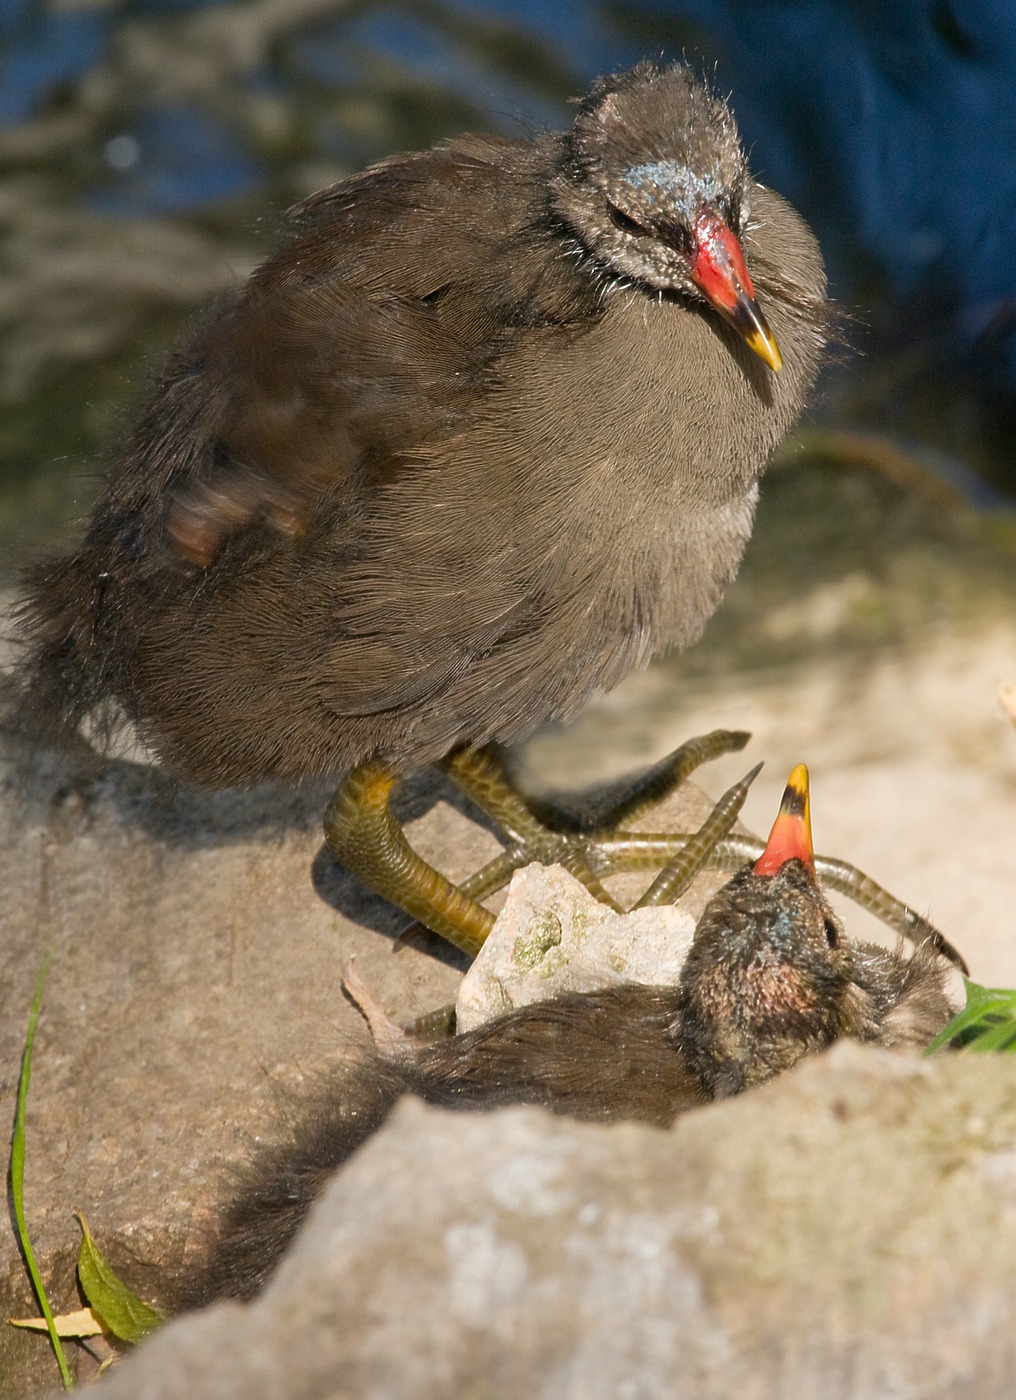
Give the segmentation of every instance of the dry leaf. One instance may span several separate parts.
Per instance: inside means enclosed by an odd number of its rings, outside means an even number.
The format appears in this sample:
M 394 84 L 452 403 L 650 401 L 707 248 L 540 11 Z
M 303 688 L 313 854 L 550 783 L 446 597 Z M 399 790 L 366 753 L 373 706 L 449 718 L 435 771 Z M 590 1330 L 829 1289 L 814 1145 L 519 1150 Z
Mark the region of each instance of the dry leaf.
M 101 1335 L 105 1330 L 97 1314 L 88 1306 L 75 1312 L 56 1316 L 54 1320 L 58 1335 L 62 1338 L 80 1338 Z M 45 1332 L 48 1326 L 44 1317 L 25 1319 L 8 1319 L 9 1325 L 26 1329 Z

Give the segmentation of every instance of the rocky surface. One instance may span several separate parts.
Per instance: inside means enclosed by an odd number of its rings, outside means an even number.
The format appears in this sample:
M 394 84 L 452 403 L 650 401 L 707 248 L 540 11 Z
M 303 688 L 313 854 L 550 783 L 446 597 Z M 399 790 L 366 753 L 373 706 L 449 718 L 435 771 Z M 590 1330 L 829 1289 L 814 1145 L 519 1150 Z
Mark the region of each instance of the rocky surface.
M 951 1057 L 931 1064 L 844 1044 L 751 1095 L 689 1114 L 669 1133 L 630 1126 L 577 1126 L 525 1108 L 489 1116 L 455 1115 L 406 1103 L 334 1180 L 275 1279 L 252 1306 L 222 1305 L 170 1324 L 105 1382 L 106 1400 L 230 1400 L 475 1396 L 556 1400 L 679 1400 L 692 1397 L 982 1397 L 1008 1395 L 1016 1352 L 1011 1322 L 1016 1292 L 1016 1062 Z
M 0 769 L 0 875 L 6 903 L 0 969 L 5 1011 L 0 1026 L 0 1116 L 12 1123 L 20 1057 L 35 981 L 48 948 L 54 950 L 36 1042 L 28 1124 L 26 1199 L 33 1240 L 57 1309 L 77 1307 L 73 1268 L 79 1236 L 70 1211 L 81 1208 L 96 1236 L 141 1289 L 200 1236 L 203 1218 L 229 1183 L 228 1170 L 260 1135 L 278 1132 L 305 1077 L 369 1040 L 361 1018 L 341 993 L 342 970 L 355 955 L 357 972 L 395 1018 L 408 1020 L 454 1000 L 464 961 L 425 934 L 392 956 L 393 941 L 407 920 L 340 872 L 324 850 L 319 828 L 328 788 L 202 794 L 177 788 L 157 771 L 133 762 L 32 755 L 9 744 Z M 453 791 L 423 776 L 401 798 L 412 841 L 458 879 L 500 849 L 492 834 L 465 814 Z M 52 1374 L 44 1342 L 0 1327 L 0 1391 L 16 1396 Z M 13 1234 L 0 1237 L 0 1317 L 34 1312 Z M 662 818 L 673 830 L 698 825 L 711 805 L 698 792 L 679 794 Z M 700 881 L 689 904 L 693 917 L 724 877 L 711 874 Z
M 294 1262 L 252 1315 L 231 1309 L 172 1327 L 108 1385 L 160 1396 L 182 1376 L 190 1394 L 229 1395 L 224 1360 L 235 1357 L 246 1395 L 411 1395 L 444 1394 L 664 1395 L 701 1394 L 1001 1395 L 1012 1305 L 1013 1071 L 1006 1062 L 956 1060 L 926 1066 L 851 1050 L 805 1067 L 758 1094 L 688 1116 L 670 1136 L 632 1129 L 582 1129 L 521 1111 L 481 1122 L 420 1112 L 402 1114 L 337 1182 L 340 1288 Z M 48 947 L 55 947 L 36 1044 L 25 1180 L 29 1221 L 55 1306 L 75 1308 L 76 1206 L 133 1284 L 152 1293 L 158 1268 L 198 1248 L 230 1171 L 257 1139 L 285 1132 L 302 1087 L 368 1035 L 339 988 L 348 957 L 393 1017 L 405 1020 L 455 999 L 462 966 L 424 937 L 391 955 L 403 919 L 341 875 L 323 852 L 319 825 L 327 791 L 193 794 L 138 763 L 6 752 L 0 801 L 0 865 L 6 916 L 0 959 L 0 1109 L 10 1123 L 21 1047 L 37 971 Z M 820 850 L 852 861 L 937 921 L 987 984 L 1016 985 L 1012 833 L 1016 826 L 1016 728 L 998 702 L 999 686 L 1015 677 L 1011 603 L 973 624 L 969 610 L 862 654 L 841 640 L 860 603 L 843 582 L 782 605 L 749 573 L 766 667 L 661 664 L 593 708 L 571 731 L 539 737 L 525 754 L 525 778 L 543 789 L 598 781 L 641 766 L 687 736 L 723 723 L 756 731 L 750 749 L 703 769 L 702 781 L 717 794 L 758 757 L 768 762 L 745 807 L 749 827 L 767 830 L 789 768 L 803 759 L 812 767 L 814 832 Z M 416 845 L 456 875 L 472 870 L 497 848 L 447 789 L 423 777 L 402 798 Z M 557 1217 L 491 1207 L 487 1182 L 538 1164 L 544 1145 L 579 1191 Z M 0 1392 L 23 1396 L 56 1380 L 46 1342 L 0 1328 Z M 34 1311 L 12 1235 L 0 1244 L 0 1310 L 16 1317 Z M 807 636 L 823 664 L 780 665 L 780 628 Z M 675 829 L 698 823 L 709 805 L 700 798 L 664 818 Z M 720 1220 L 696 1242 L 672 1221 Z M 844 905 L 851 933 L 871 937 L 867 915 Z M 709 876 L 694 893 L 692 916 L 721 877 Z M 329 1319 L 301 1342 L 302 1318 Z M 259 1391 L 243 1358 L 264 1366 Z

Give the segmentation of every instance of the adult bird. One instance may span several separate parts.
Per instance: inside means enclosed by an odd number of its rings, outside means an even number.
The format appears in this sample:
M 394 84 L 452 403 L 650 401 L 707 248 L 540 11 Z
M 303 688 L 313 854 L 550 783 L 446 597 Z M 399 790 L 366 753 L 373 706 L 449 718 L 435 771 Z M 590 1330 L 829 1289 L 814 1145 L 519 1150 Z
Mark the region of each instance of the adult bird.
M 22 616 L 32 643 L 24 683 L 35 725 L 73 729 L 87 716 L 126 715 L 164 765 L 183 779 L 217 787 L 318 774 L 346 775 L 325 822 L 331 850 L 370 885 L 470 952 L 486 935 L 491 915 L 414 855 L 387 806 L 395 776 L 438 759 L 483 798 L 472 760 L 487 745 L 516 743 L 548 719 L 566 719 L 661 648 L 694 643 L 736 570 L 751 529 L 760 471 L 803 408 L 823 354 L 825 282 L 817 243 L 792 207 L 750 177 L 730 108 L 686 66 L 646 63 L 595 83 L 567 131 L 520 139 L 464 135 L 428 152 L 394 157 L 313 196 L 290 212 L 297 231 L 236 294 L 215 308 L 163 373 L 112 469 L 78 549 L 33 571 Z

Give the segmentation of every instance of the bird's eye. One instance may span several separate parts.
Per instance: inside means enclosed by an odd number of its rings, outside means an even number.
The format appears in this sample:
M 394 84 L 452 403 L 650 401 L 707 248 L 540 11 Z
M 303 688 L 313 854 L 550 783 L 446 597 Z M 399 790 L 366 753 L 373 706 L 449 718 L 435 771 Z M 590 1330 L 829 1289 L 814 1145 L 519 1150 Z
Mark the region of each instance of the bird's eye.
M 608 204 L 608 213 L 615 226 L 622 231 L 634 236 L 646 236 L 649 231 L 626 213 L 613 204 Z
M 826 917 L 824 921 L 824 930 L 828 946 L 831 948 L 837 947 L 839 940 L 839 933 L 837 927 L 830 917 Z

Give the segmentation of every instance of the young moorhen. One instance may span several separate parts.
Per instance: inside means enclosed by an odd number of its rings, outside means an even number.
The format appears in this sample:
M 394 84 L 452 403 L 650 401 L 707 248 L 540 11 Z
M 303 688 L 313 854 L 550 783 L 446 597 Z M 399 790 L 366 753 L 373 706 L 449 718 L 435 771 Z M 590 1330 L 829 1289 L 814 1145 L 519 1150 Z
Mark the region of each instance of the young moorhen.
M 329 810 L 325 832 L 335 855 L 381 893 L 471 952 L 487 933 L 492 916 L 415 857 L 387 809 L 395 775 L 445 757 L 454 776 L 484 744 L 518 742 L 549 718 L 565 719 L 663 647 L 695 642 L 737 567 L 751 529 L 760 471 L 803 408 L 822 356 L 826 302 L 820 251 L 806 225 L 785 200 L 751 178 L 729 106 L 686 66 L 646 63 L 595 83 L 567 131 L 520 139 L 466 135 L 424 153 L 395 156 L 310 198 L 290 212 L 296 235 L 214 310 L 164 371 L 110 473 L 79 548 L 33 571 L 22 615 L 32 645 L 23 680 L 33 726 L 60 730 L 124 713 L 167 767 L 184 779 L 217 787 L 318 774 L 350 775 Z

